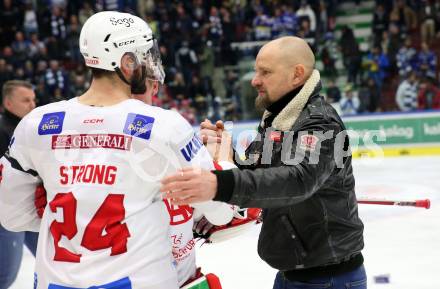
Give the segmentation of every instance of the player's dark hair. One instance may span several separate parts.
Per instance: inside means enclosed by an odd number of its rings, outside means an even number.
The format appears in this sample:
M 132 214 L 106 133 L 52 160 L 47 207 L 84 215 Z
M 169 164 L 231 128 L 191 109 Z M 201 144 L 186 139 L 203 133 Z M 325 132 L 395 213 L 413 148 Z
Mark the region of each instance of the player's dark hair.
M 111 77 L 116 72 L 107 70 L 96 68 L 91 68 L 93 78 L 98 79 L 98 78 Z

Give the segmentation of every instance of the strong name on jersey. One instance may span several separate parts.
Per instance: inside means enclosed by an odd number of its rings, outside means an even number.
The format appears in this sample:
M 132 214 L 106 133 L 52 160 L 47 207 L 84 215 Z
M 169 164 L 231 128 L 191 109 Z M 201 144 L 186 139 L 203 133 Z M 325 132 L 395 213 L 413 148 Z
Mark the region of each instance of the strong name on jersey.
M 14 134 L 14 139 L 8 153 L 1 161 L 3 168 L 0 190 L 0 220 L 3 226 L 14 231 L 28 230 L 40 232 L 36 261 L 37 288 L 88 288 L 94 286 L 104 289 L 119 283 L 126 288 L 178 288 L 169 235 L 170 216 L 159 192 L 161 178 L 181 167 L 195 165 L 212 170 L 212 159 L 195 135 L 191 126 L 177 113 L 150 106 L 136 100 L 127 100 L 109 107 L 95 107 L 83 105 L 76 98 L 36 108 L 20 122 Z M 35 186 L 42 181 L 47 191 L 48 204 L 40 224 L 33 203 Z M 185 237 L 186 244 L 190 241 L 190 237 Z M 184 275 L 189 275 L 192 268 Z

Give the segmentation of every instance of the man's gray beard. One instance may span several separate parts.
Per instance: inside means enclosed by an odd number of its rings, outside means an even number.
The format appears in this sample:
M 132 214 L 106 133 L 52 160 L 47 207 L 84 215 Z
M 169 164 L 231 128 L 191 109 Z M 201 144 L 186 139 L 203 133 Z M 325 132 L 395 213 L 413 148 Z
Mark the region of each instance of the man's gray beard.
M 267 97 L 263 96 L 257 96 L 255 100 L 255 107 L 257 111 L 261 113 L 265 111 L 267 107 L 269 107 L 271 104 Z

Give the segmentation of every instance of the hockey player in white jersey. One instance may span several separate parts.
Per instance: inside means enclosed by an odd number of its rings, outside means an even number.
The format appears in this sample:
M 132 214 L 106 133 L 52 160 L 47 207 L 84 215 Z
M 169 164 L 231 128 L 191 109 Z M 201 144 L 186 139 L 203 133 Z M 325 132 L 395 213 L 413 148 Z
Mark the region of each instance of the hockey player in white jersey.
M 202 207 L 194 209 L 189 206 L 175 206 L 165 199 L 164 201 L 170 216 L 170 236 L 172 248 L 172 253 L 177 267 L 179 284 L 182 288 L 187 289 L 197 288 L 198 289 L 221 289 L 220 279 L 216 275 L 211 273 L 204 275 L 201 268 L 197 268 L 196 263 L 196 241 L 193 236 L 193 228 L 196 235 L 208 242 L 216 242 L 226 240 L 241 233 L 251 225 L 257 222 L 259 210 L 257 209 L 241 209 L 235 206 L 229 205 L 225 207 L 216 202 L 217 209 L 213 212 L 208 211 Z M 161 84 L 157 81 L 147 79 L 146 84 L 146 92 L 143 94 L 133 95 L 133 97 L 148 104 L 152 104 L 152 99 L 158 92 Z M 233 163 L 223 160 L 213 163 L 212 169 L 222 170 L 236 167 Z M 208 215 L 209 219 L 215 221 L 216 225 L 211 224 L 204 215 Z M 248 215 L 249 210 L 253 213 Z
M 168 234 L 169 216 L 159 191 L 161 177 L 181 167 L 193 164 L 207 168 L 212 166 L 211 159 L 189 124 L 177 113 L 146 105 L 131 98 L 131 94 L 145 92 L 145 78 L 163 81 L 159 54 L 150 29 L 144 21 L 130 14 L 114 12 L 100 12 L 87 19 L 80 34 L 80 49 L 88 66 L 92 67 L 93 81 L 88 91 L 80 97 L 37 108 L 22 120 L 15 131 L 7 154 L 1 159 L 2 181 L 0 188 L 0 221 L 3 226 L 14 231 L 27 230 L 40 231 L 35 270 L 35 288 L 64 289 L 75 288 L 178 289 L 177 273 L 174 266 Z M 43 181 L 47 191 L 48 205 L 40 222 L 34 207 L 34 187 Z M 212 203 L 201 205 L 202 210 L 214 213 Z

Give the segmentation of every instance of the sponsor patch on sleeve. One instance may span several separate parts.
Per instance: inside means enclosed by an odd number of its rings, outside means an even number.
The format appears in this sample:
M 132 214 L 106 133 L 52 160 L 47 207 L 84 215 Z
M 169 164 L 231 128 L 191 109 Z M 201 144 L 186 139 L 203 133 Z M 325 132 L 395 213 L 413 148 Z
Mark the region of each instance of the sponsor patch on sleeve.
M 39 135 L 43 135 L 58 134 L 62 132 L 63 125 L 65 114 L 64 110 L 63 112 L 59 112 L 49 113 L 44 114 L 40 123 L 38 127 L 38 133 Z
M 302 135 L 300 138 L 300 148 L 307 151 L 315 151 L 319 139 L 317 136 L 307 134 L 309 135 Z
M 196 134 L 195 134 L 191 140 L 190 140 L 188 144 L 187 144 L 180 150 L 186 161 L 190 162 L 192 160 L 203 145 L 203 144 Z
M 127 134 L 147 140 L 150 139 L 152 129 L 155 119 L 152 117 L 147 116 L 138 114 L 130 113 L 129 113 L 125 124 L 123 132 Z

